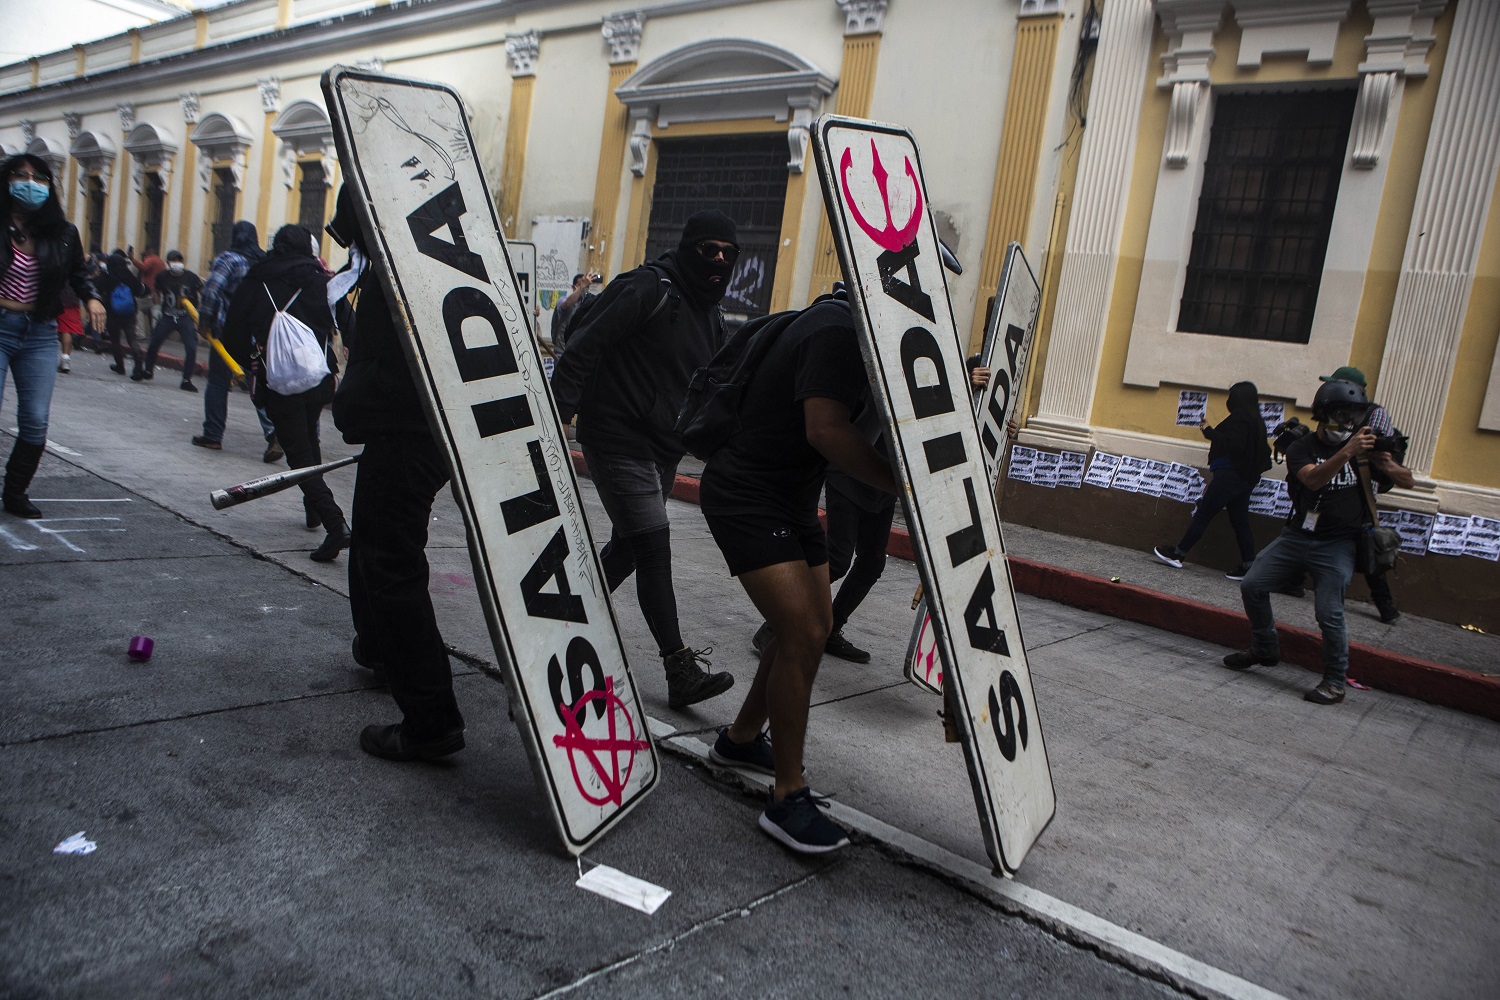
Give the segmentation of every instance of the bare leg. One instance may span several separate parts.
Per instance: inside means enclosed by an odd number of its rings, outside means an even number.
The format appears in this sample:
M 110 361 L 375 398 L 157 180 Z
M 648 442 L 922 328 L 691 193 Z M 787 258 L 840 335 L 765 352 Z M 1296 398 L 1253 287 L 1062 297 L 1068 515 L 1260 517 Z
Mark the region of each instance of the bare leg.
M 774 627 L 776 638 L 763 655 L 755 679 L 729 732 L 729 739 L 742 743 L 754 738 L 764 723 L 769 720 L 776 774 L 774 796 L 777 801 L 805 786 L 802 776 L 803 751 L 812 688 L 832 623 L 828 564 L 809 567 L 805 562 L 786 562 L 741 574 L 739 580 L 759 612 Z

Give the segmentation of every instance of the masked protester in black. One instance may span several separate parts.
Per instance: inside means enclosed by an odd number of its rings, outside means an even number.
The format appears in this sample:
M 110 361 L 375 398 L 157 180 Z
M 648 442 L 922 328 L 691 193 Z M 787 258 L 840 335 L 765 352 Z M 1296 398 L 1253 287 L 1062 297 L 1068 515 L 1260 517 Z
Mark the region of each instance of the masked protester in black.
M 232 297 L 222 337 L 225 348 L 245 370 L 255 372 L 254 402 L 268 413 L 290 468 L 297 469 L 322 464 L 318 425 L 322 409 L 333 400 L 336 366 L 328 349 L 334 325 L 326 294 L 329 277 L 313 254 L 312 234 L 300 225 L 286 225 L 276 232 L 269 256 L 252 266 Z M 309 326 L 329 361 L 330 374 L 312 389 L 285 396 L 266 385 L 262 356 L 272 322 L 278 308 Z M 321 475 L 300 483 L 307 509 L 315 515 L 327 533 L 323 542 L 309 555 L 314 561 L 331 562 L 348 543 L 349 529 L 339 505 Z
M 429 569 L 425 553 L 433 502 L 450 478 L 447 464 L 434 438 L 378 276 L 371 271 L 350 188 L 342 187 L 328 233 L 350 252 L 350 264 L 331 281 L 344 338 L 350 349 L 346 374 L 333 400 L 334 421 L 347 443 L 363 445 L 352 501 L 353 529 L 347 564 L 356 661 L 385 681 L 403 717 L 400 724 L 366 726 L 360 735 L 360 747 L 373 756 L 400 761 L 438 758 L 464 747 L 464 722 L 453 692 L 451 670 L 428 590 Z M 352 280 L 352 291 L 337 295 Z
M 613 530 L 601 556 L 611 591 L 635 572 L 639 604 L 663 658 L 670 707 L 679 708 L 722 694 L 734 684 L 729 672 L 708 673 L 706 653 L 685 645 L 680 632 L 672 579 L 669 526 L 666 505 L 684 449 L 673 427 L 692 374 L 711 359 L 725 337 L 719 306 L 739 253 L 735 222 L 719 210 L 700 211 L 688 219 L 677 247 L 645 265 L 617 276 L 579 321 L 554 372 L 552 387 L 564 423 L 578 415 L 577 437 Z
M 1208 464 L 1213 477 L 1195 507 L 1189 526 L 1177 545 L 1158 545 L 1152 550 L 1159 560 L 1179 569 L 1188 552 L 1200 539 L 1218 512 L 1227 509 L 1240 553 L 1240 564 L 1225 575 L 1230 580 L 1242 580 L 1256 557 L 1255 544 L 1249 521 L 1249 499 L 1263 472 L 1271 468 L 1272 460 L 1264 423 L 1259 410 L 1258 390 L 1254 383 L 1246 381 L 1234 384 L 1229 391 L 1227 401 L 1229 416 L 1216 426 L 1202 425 L 1201 431 L 1211 442 Z

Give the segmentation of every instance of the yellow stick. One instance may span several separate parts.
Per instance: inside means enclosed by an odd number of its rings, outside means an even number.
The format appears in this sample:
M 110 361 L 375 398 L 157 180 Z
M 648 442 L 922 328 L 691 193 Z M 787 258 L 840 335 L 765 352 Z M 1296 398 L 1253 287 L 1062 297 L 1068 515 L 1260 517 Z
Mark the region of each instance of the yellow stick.
M 207 333 L 201 334 L 225 363 L 234 377 L 243 379 L 245 372 L 228 353 L 220 340 Z M 180 303 L 194 321 L 195 325 L 199 323 L 199 315 L 197 309 L 189 299 L 181 298 Z

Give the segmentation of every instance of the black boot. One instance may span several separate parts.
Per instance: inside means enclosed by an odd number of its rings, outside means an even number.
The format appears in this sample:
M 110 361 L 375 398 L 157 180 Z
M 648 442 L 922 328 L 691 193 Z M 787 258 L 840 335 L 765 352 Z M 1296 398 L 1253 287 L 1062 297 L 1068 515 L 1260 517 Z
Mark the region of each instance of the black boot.
M 6 467 L 3 491 L 3 510 L 19 517 L 31 519 L 42 518 L 42 511 L 29 501 L 27 490 L 36 471 L 45 448 L 45 444 L 31 444 L 17 440 Z
M 336 525 L 329 530 L 323 542 L 308 556 L 311 560 L 319 562 L 332 562 L 341 550 L 348 548 L 350 541 L 349 529 L 346 521 L 341 518 Z

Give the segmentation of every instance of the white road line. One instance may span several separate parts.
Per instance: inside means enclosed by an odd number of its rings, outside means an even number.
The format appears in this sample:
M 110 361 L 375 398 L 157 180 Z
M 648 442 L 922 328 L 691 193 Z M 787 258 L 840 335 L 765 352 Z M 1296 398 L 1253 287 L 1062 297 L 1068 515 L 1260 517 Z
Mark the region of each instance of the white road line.
M 35 551 L 40 547 L 18 538 L 2 525 L 0 525 L 0 537 L 3 537 L 13 550 L 20 551 Z
M 989 868 L 832 799 L 830 815 L 845 826 L 858 831 L 956 879 L 1010 911 L 1023 910 L 1046 925 L 1067 928 L 1070 938 L 1081 938 L 1111 954 L 1121 957 L 1130 967 L 1157 970 L 1173 982 L 1187 983 L 1230 1000 L 1287 1000 L 1283 996 L 1175 950 L 1082 909 L 1010 879 L 995 876 Z M 709 745 L 694 737 L 678 736 L 664 739 L 665 744 L 718 770 L 725 770 L 708 762 Z M 772 780 L 760 775 L 734 769 L 733 773 L 746 784 L 768 789 Z M 671 725 L 647 717 L 653 735 Z

